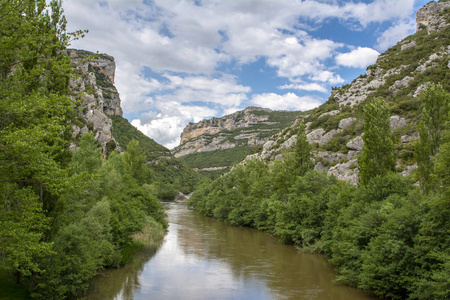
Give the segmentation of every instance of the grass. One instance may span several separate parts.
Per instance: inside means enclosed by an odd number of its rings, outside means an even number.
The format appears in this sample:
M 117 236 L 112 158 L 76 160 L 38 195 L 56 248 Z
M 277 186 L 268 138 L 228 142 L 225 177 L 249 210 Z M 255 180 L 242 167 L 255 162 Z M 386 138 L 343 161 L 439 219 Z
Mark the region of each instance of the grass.
M 131 262 L 137 253 L 138 253 L 145 249 L 152 248 L 159 246 L 160 242 L 164 237 L 166 232 L 162 225 L 157 222 L 152 218 L 148 217 L 143 229 L 142 232 L 137 232 L 132 235 L 132 242 L 124 247 L 121 251 L 121 255 L 122 257 L 120 265 L 125 265 Z

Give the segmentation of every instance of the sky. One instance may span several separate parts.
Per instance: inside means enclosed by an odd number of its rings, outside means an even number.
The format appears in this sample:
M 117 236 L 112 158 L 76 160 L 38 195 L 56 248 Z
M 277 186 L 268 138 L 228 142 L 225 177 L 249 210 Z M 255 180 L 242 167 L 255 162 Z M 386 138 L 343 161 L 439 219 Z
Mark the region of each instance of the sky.
M 112 55 L 116 63 L 115 85 L 118 89 L 125 118 L 146 135 L 170 149 L 179 145 L 181 132 L 188 123 L 226 115 L 253 105 L 278 110 L 308 110 L 316 107 L 328 100 L 331 88 L 346 84 L 365 72 L 367 66 L 374 63 L 378 55 L 405 37 L 416 32 L 415 14 L 428 0 L 239 0 L 63 0 L 68 32 L 84 29 L 90 30 L 86 37 L 72 42 L 71 47 Z

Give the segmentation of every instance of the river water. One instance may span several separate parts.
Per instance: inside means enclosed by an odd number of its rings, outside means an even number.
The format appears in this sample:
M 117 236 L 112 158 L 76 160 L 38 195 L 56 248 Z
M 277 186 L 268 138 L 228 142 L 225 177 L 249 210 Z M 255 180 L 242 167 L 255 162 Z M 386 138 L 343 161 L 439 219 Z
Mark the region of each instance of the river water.
M 186 201 L 164 203 L 169 220 L 169 231 L 159 246 L 141 253 L 128 265 L 117 270 L 109 270 L 102 273 L 94 279 L 91 291 L 87 296 L 86 300 L 133 299 L 298 299 L 336 300 L 377 299 L 358 290 L 333 283 L 336 274 L 323 256 L 301 253 L 296 248 L 278 243 L 274 237 L 251 228 L 236 228 L 210 218 L 202 217 L 187 208 Z

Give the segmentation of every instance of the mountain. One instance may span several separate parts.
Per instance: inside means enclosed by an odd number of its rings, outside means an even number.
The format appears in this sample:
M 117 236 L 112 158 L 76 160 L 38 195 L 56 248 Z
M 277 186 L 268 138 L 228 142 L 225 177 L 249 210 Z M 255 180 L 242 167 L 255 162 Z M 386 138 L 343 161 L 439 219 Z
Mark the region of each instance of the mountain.
M 170 150 L 159 144 L 139 131 L 124 118 L 119 94 L 114 85 L 115 69 L 115 63 L 114 58 L 106 54 L 97 54 L 83 50 L 69 49 L 66 53 L 72 58 L 71 62 L 76 74 L 69 82 L 72 100 L 76 103 L 78 114 L 77 119 L 73 125 L 72 141 L 70 149 L 76 151 L 79 139 L 84 132 L 90 131 L 94 132 L 96 141 L 101 148 L 105 159 L 115 148 L 121 154 L 131 140 L 137 140 L 145 153 L 148 167 L 153 170 L 155 177 L 160 184 L 160 198 L 173 198 L 178 191 L 186 193 L 192 191 L 201 178 L 199 174 L 195 172 L 183 162 L 177 159 L 171 154 Z
M 440 83 L 446 91 L 450 90 L 450 1 L 430 2 L 417 12 L 417 32 L 407 37 L 380 55 L 375 63 L 367 68 L 366 74 L 361 75 L 349 84 L 333 89 L 327 102 L 305 115 L 301 115 L 298 120 L 305 123 L 308 142 L 312 144 L 316 170 L 323 170 L 355 185 L 358 179 L 357 156 L 363 148 L 362 132 L 363 128 L 362 109 L 369 100 L 375 97 L 380 97 L 386 100 L 391 112 L 390 120 L 398 154 L 397 171 L 405 175 L 410 174 L 416 167 L 413 156 L 413 140 L 418 137 L 417 126 L 422 109 L 421 93 L 429 83 Z M 274 136 L 264 144 L 261 151 L 246 158 L 258 157 L 268 161 L 281 158 L 282 149 L 295 147 L 297 127 L 291 126 Z
M 248 108 L 220 118 L 213 118 L 209 120 L 203 120 L 197 123 L 190 123 L 186 126 L 181 135 L 181 145 L 171 150 L 175 157 L 180 157 L 191 167 L 205 173 L 218 172 L 222 172 L 227 169 L 235 163 L 240 161 L 256 149 L 264 144 L 270 137 L 288 126 L 292 125 L 300 113 L 296 111 L 273 111 L 269 109 L 257 107 L 248 107 Z

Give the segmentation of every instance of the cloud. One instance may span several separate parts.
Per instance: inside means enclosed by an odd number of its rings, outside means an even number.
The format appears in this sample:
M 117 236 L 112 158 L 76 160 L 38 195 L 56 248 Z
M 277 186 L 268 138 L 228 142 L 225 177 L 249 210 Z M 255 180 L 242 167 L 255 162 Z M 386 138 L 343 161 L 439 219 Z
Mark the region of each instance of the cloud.
M 328 91 L 326 88 L 319 84 L 315 83 L 311 83 L 307 84 L 288 84 L 280 86 L 277 88 L 284 89 L 292 89 L 308 91 L 315 91 L 324 93 L 328 93 Z
M 372 24 L 395 20 L 395 24 L 379 35 L 376 48 L 380 51 L 410 31 L 413 23 L 410 19 L 415 0 L 375 0 L 368 3 L 360 1 L 292 1 L 288 0 L 204 1 L 199 6 L 193 1 L 165 0 L 79 0 L 63 2 L 68 24 L 68 32 L 86 28 L 90 30 L 86 38 L 73 42 L 74 47 L 110 54 L 115 57 L 117 66 L 116 75 L 116 85 L 120 93 L 125 114 L 149 112 L 133 122 L 158 142 L 171 145 L 187 122 L 209 114 L 199 108 L 212 109 L 218 114 L 232 112 L 249 102 L 276 109 L 309 109 L 320 104 L 320 100 L 310 96 L 300 97 L 292 93 L 281 95 L 271 93 L 252 95 L 252 89 L 249 83 L 242 84 L 233 74 L 237 69 L 256 61 L 262 61 L 287 83 L 278 88 L 293 89 L 305 92 L 327 92 L 326 86 L 340 84 L 345 81 L 337 72 L 336 65 L 356 67 L 365 67 L 375 54 L 375 50 L 361 47 L 348 53 L 339 53 L 347 45 L 326 38 L 314 36 L 314 30 L 331 19 L 353 29 L 362 30 Z M 181 114 L 180 109 L 189 113 Z
M 392 26 L 383 32 L 381 36 L 377 38 L 377 43 L 376 48 L 381 51 L 383 51 L 392 46 L 399 41 L 405 37 L 414 33 L 416 29 L 416 22 L 413 20 L 407 20 L 403 21 L 399 21 L 396 25 Z
M 131 124 L 139 130 L 159 143 L 170 149 L 180 144 L 180 135 L 187 123 L 191 121 L 198 122 L 203 119 L 218 115 L 218 111 L 202 106 L 186 106 L 173 102 L 165 102 L 156 104 L 161 111 L 159 114 L 149 113 L 142 114 L 140 118 L 132 120 Z
M 309 96 L 300 97 L 293 93 L 288 93 L 283 95 L 279 95 L 274 93 L 265 93 L 263 94 L 253 95 L 251 101 L 254 105 L 272 109 L 275 110 L 301 110 L 303 111 L 312 109 L 320 105 L 322 101 L 313 97 Z
M 390 0 L 376 0 L 370 3 L 355 3 L 353 2 L 345 4 L 342 8 L 346 20 L 354 20 L 359 23 L 363 28 L 372 23 L 376 22 L 381 23 L 390 20 L 409 18 L 414 7 L 414 0 L 398 0 L 394 1 Z
M 371 64 L 375 62 L 377 58 L 380 53 L 373 49 L 366 47 L 358 47 L 358 48 L 347 53 L 342 53 L 336 56 L 336 63 L 341 66 L 359 68 L 364 68 Z

